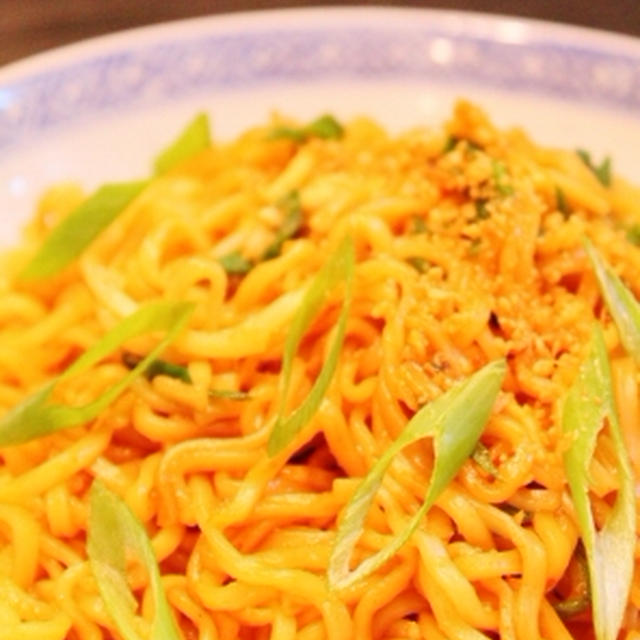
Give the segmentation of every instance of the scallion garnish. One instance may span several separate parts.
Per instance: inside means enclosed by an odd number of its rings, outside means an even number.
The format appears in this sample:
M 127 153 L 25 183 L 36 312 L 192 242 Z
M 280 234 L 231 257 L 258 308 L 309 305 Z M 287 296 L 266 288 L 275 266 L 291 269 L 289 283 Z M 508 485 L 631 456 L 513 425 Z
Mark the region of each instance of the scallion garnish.
M 148 304 L 123 320 L 61 374 L 7 412 L 0 420 L 0 446 L 13 445 L 50 434 L 56 431 L 88 422 L 97 416 L 118 397 L 131 382 L 142 373 L 176 337 L 185 325 L 194 308 L 192 303 L 162 301 Z M 132 338 L 155 331 L 164 331 L 165 335 L 148 355 L 144 358 L 124 377 L 87 405 L 74 407 L 48 402 L 50 396 L 57 384 L 88 369 Z
M 211 389 L 207 392 L 211 397 L 220 399 L 241 400 L 247 400 L 251 398 L 251 394 L 247 391 L 240 390 L 226 389 Z
M 560 187 L 556 186 L 555 188 L 556 206 L 558 211 L 562 214 L 565 219 L 568 219 L 571 214 L 571 210 L 569 204 L 567 200 L 564 191 Z
M 145 371 L 145 375 L 149 380 L 159 375 L 163 375 L 179 379 L 187 383 L 193 383 L 187 367 L 161 359 L 154 359 L 147 367 Z M 134 369 L 143 359 L 143 357 L 133 353 L 126 351 L 122 354 L 122 363 L 130 369 Z
M 514 192 L 513 186 L 507 182 L 508 176 L 507 170 L 505 164 L 499 160 L 494 160 L 492 163 L 493 178 L 494 184 L 499 193 L 505 196 L 512 195 Z
M 73 262 L 84 249 L 107 227 L 133 199 L 141 193 L 148 181 L 106 184 L 96 191 L 73 211 L 57 226 L 53 229 L 37 253 L 20 273 L 19 278 L 23 280 L 36 280 L 54 275 Z
M 493 477 L 497 477 L 499 473 L 498 469 L 493 462 L 489 448 L 480 441 L 478 441 L 472 453 L 472 458 L 484 472 Z
M 640 224 L 633 224 L 627 229 L 626 233 L 626 237 L 629 242 L 636 246 L 640 246 Z
M 199 113 L 191 120 L 172 143 L 161 152 L 157 156 L 154 162 L 154 171 L 155 175 L 160 175 L 174 168 L 191 157 L 203 151 L 211 146 L 211 140 L 208 116 L 204 113 Z
M 619 333 L 621 342 L 626 350 L 634 359 L 637 365 L 640 366 L 640 306 L 633 294 L 607 264 L 589 241 L 585 239 L 584 244 L 599 284 L 602 295 L 609 311 L 614 320 Z
M 325 139 L 338 139 L 342 137 L 344 133 L 344 128 L 331 114 L 326 114 L 319 117 L 303 127 L 291 127 L 285 126 L 277 127 L 270 132 L 269 139 L 288 139 L 298 143 L 302 143 L 313 137 Z
M 355 260 L 354 247 L 351 238 L 347 236 L 342 242 L 335 254 L 331 256 L 315 277 L 303 298 L 302 302 L 291 323 L 285 344 L 282 363 L 282 388 L 279 412 L 268 442 L 268 452 L 272 457 L 287 446 L 311 419 L 319 406 L 330 383 L 336 368 L 346 328 L 346 324 L 350 303 Z M 289 416 L 284 416 L 284 408 L 289 389 L 293 359 L 304 334 L 329 294 L 340 282 L 344 282 L 345 288 L 344 296 L 337 324 L 329 349 L 327 357 L 307 397 Z
M 419 525 L 425 514 L 471 454 L 488 420 L 501 386 L 506 369 L 505 361 L 501 360 L 488 364 L 465 381 L 453 387 L 416 413 L 398 437 L 385 451 L 363 479 L 343 511 L 328 569 L 328 580 L 331 589 L 343 589 L 366 577 L 394 555 L 405 543 Z M 396 535 L 390 543 L 365 560 L 354 570 L 350 569 L 352 552 L 363 530 L 365 518 L 386 471 L 397 454 L 408 445 L 429 436 L 433 438 L 435 463 L 423 504 L 402 532 Z
M 610 156 L 605 157 L 600 165 L 596 165 L 592 159 L 590 153 L 583 149 L 579 149 L 575 151 L 587 167 L 591 170 L 598 180 L 603 186 L 608 187 L 611 185 L 612 175 L 612 162 Z
M 252 261 L 245 257 L 238 251 L 234 251 L 219 258 L 219 262 L 228 274 L 233 275 L 243 275 L 249 272 L 254 266 Z
M 100 187 L 86 200 L 75 209 L 56 227 L 50 233 L 36 254 L 18 276 L 23 280 L 35 280 L 50 277 L 60 272 L 77 258 L 103 230 L 107 228 L 147 185 L 149 180 L 131 182 L 107 184 Z M 156 175 L 167 171 L 194 154 L 201 151 L 210 145 L 208 120 L 206 114 L 199 114 L 181 133 L 175 141 L 159 154 L 154 164 Z
M 193 383 L 187 367 L 160 359 L 154 359 L 147 367 L 145 371 L 145 375 L 148 379 L 152 379 L 159 375 L 163 375 L 177 379 L 189 384 Z M 250 398 L 250 394 L 246 391 L 230 389 L 209 389 L 208 394 L 211 398 L 238 400 L 245 400 Z M 129 352 L 124 352 L 122 356 L 123 364 L 131 369 L 135 368 L 143 359 L 143 357 Z
M 475 221 L 478 221 L 487 219 L 490 217 L 490 213 L 487 207 L 488 201 L 485 199 L 479 199 L 474 201 L 474 205 L 476 214 L 475 217 Z
M 420 256 L 412 256 L 407 258 L 407 262 L 413 267 L 420 273 L 426 273 L 430 266 L 430 264 L 428 260 Z
M 633 575 L 636 537 L 635 529 L 636 519 L 634 481 L 628 456 L 623 439 L 615 407 L 607 349 L 601 328 L 596 323 L 593 333 L 590 354 L 579 370 L 577 378 L 566 397 L 562 417 L 563 431 L 572 438 L 571 444 L 564 456 L 565 469 L 576 513 L 579 528 L 587 559 L 596 640 L 615 640 L 618 636 L 627 603 Z M 614 450 L 619 485 L 615 501 L 602 527 L 596 530 L 589 497 L 590 465 L 594 455 L 598 433 L 607 423 Z
M 278 205 L 284 212 L 285 216 L 280 228 L 277 230 L 275 238 L 265 250 L 262 257 L 263 260 L 271 259 L 279 255 L 285 241 L 295 236 L 302 227 L 303 219 L 302 210 L 298 191 L 293 191 L 282 198 Z
M 428 230 L 428 228 L 424 217 L 418 215 L 414 215 L 411 219 L 411 233 L 414 234 L 426 233 Z
M 180 636 L 163 587 L 159 567 L 149 538 L 143 526 L 123 500 L 96 480 L 91 487 L 87 550 L 92 572 L 106 609 L 122 637 L 126 640 L 142 640 L 136 613 L 137 603 L 129 585 L 126 570 L 127 559 L 131 556 L 141 563 L 147 573 L 152 593 L 154 613 L 150 631 L 150 640 L 179 640 Z

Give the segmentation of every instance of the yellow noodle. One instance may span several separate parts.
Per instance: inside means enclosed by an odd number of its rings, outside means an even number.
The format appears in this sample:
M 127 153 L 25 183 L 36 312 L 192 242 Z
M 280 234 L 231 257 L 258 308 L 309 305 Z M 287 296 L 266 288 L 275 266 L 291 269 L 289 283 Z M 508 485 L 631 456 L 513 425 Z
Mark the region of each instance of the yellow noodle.
M 624 351 L 582 247 L 586 235 L 638 296 L 640 292 L 640 249 L 625 234 L 640 223 L 640 190 L 619 178 L 604 186 L 574 152 L 539 147 L 520 130 L 499 131 L 475 105 L 460 101 L 444 127 L 418 127 L 393 136 L 368 118 L 353 119 L 339 138 L 273 139 L 270 128 L 289 122 L 277 117 L 201 154 L 152 182 L 63 274 L 27 283 L 16 276 L 54 227 L 85 198 L 80 187 L 62 184 L 45 193 L 19 247 L 3 259 L 0 299 L 0 408 L 7 411 L 64 369 L 125 317 L 152 300 L 186 300 L 196 304 L 188 326 L 161 357 L 185 369 L 180 376 L 139 377 L 98 419 L 20 445 L 0 447 L 0 640 L 107 640 L 118 636 L 91 572 L 86 549 L 90 487 L 97 478 L 124 499 L 148 532 L 171 608 L 185 640 L 487 640 L 566 640 L 592 635 L 591 610 L 561 616 L 555 607 L 584 588 L 581 543 L 562 460 L 569 443 L 560 424 L 564 398 L 584 357 L 594 321 L 603 324 L 622 429 L 636 478 L 640 473 L 640 394 L 637 365 Z M 489 362 L 506 357 L 509 370 L 479 445 L 399 552 L 365 579 L 341 591 L 331 591 L 326 576 L 338 525 L 358 484 L 418 409 Z M 266 446 L 280 410 L 287 416 L 306 399 L 329 354 L 344 294 L 342 284 L 328 293 L 293 356 L 286 398 L 281 373 L 287 332 L 314 278 L 347 234 L 352 238 L 356 259 L 345 334 L 332 380 L 314 415 L 287 449 L 270 458 Z M 353 557 L 356 563 L 389 544 L 423 503 L 437 453 L 428 439 L 409 446 L 394 458 L 371 505 Z M 75 406 L 90 402 L 123 377 L 131 357 L 144 356 L 158 341 L 154 334 L 133 339 L 85 373 L 55 386 L 55 401 Z M 590 501 L 599 527 L 610 512 L 619 483 L 613 442 L 606 430 L 599 437 L 590 470 Z M 138 633 L 148 638 L 155 607 L 147 573 L 134 563 L 126 571 L 139 605 Z M 620 638 L 640 639 L 640 543 Z M 288 203 L 300 204 L 301 226 L 266 258 L 287 215 Z M 227 273 L 223 259 L 237 252 L 251 264 L 247 274 Z

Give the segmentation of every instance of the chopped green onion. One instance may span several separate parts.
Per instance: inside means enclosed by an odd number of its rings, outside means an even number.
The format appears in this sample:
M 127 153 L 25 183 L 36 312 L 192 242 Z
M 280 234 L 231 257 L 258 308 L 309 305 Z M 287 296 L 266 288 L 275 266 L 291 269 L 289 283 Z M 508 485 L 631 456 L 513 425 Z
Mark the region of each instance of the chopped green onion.
M 592 159 L 590 153 L 583 149 L 579 149 L 575 151 L 577 154 L 588 168 L 592 171 L 598 180 L 603 186 L 608 187 L 611 185 L 612 175 L 612 162 L 610 157 L 607 155 L 600 165 L 596 165 Z
M 160 359 L 155 359 L 146 367 L 145 375 L 149 380 L 159 375 L 163 375 L 179 379 L 187 383 L 191 383 L 192 381 L 187 367 L 173 363 Z M 143 357 L 129 352 L 122 353 L 122 363 L 130 369 L 134 369 L 143 359 Z
M 421 216 L 415 215 L 411 219 L 411 234 L 427 233 L 428 229 L 425 219 Z
M 499 475 L 499 471 L 493 462 L 489 448 L 480 441 L 478 441 L 472 453 L 472 458 L 481 469 L 491 476 L 496 477 Z
M 253 267 L 253 263 L 239 252 L 238 251 L 234 251 L 220 258 L 219 261 L 222 266 L 229 275 L 243 275 L 249 272 Z
M 580 368 L 576 380 L 568 393 L 564 404 L 562 418 L 563 431 L 573 438 L 570 447 L 564 456 L 565 469 L 576 513 L 578 524 L 588 563 L 595 634 L 597 640 L 614 640 L 618 637 L 629 595 L 633 573 L 636 536 L 635 484 L 616 412 L 608 357 L 602 329 L 596 323 L 593 333 L 590 355 Z M 589 497 L 590 465 L 594 454 L 598 433 L 607 422 L 614 447 L 619 485 L 615 502 L 600 530 L 596 530 Z
M 553 605 L 555 610 L 564 618 L 569 618 L 585 611 L 591 606 L 591 597 L 589 591 L 586 590 L 579 595 L 558 602 Z
M 474 203 L 476 214 L 475 221 L 488 219 L 490 217 L 490 213 L 488 209 L 487 210 L 487 205 L 488 201 L 484 199 L 479 199 L 474 201 Z
M 97 416 L 118 397 L 131 382 L 141 374 L 175 338 L 185 325 L 194 308 L 194 304 L 179 302 L 154 302 L 143 307 L 123 320 L 61 374 L 7 412 L 0 420 L 0 446 L 17 444 L 50 434 L 56 431 L 88 422 Z M 166 331 L 165 336 L 147 356 L 143 359 L 125 376 L 96 399 L 85 406 L 73 407 L 47 402 L 57 383 L 87 370 L 130 339 L 154 331 Z
M 149 380 L 159 375 L 163 375 L 175 378 L 187 383 L 192 384 L 193 382 L 187 367 L 173 363 L 160 359 L 155 359 L 146 368 L 145 375 Z M 239 390 L 217 389 L 210 389 L 207 394 L 213 398 L 240 400 L 248 399 L 250 396 L 249 392 Z M 133 369 L 142 361 L 142 357 L 129 352 L 124 352 L 122 358 L 123 362 L 128 368 Z
M 636 246 L 640 246 L 640 224 L 633 224 L 628 228 L 626 233 L 626 237 L 628 241 Z
M 305 126 L 296 128 L 286 126 L 278 127 L 272 130 L 269 136 L 270 139 L 289 139 L 300 144 L 312 137 L 327 139 L 340 139 L 344 134 L 344 128 L 330 113 L 319 117 Z
M 445 141 L 442 151 L 443 154 L 449 153 L 451 151 L 456 147 L 460 139 L 457 136 L 449 135 Z
M 149 181 L 135 181 L 137 182 L 105 184 L 96 191 L 73 211 L 56 227 L 50 233 L 39 250 L 18 276 L 23 280 L 34 280 L 55 275 L 75 260 L 78 256 L 120 213 L 143 189 Z
M 440 494 L 452 480 L 461 466 L 472 452 L 488 420 L 501 386 L 506 369 L 504 359 L 488 364 L 465 381 L 453 387 L 416 413 L 395 441 L 387 448 L 362 481 L 344 509 L 329 563 L 328 578 L 330 588 L 338 590 L 348 587 L 371 573 L 389 559 L 405 544 Z M 429 436 L 433 437 L 435 461 L 433 470 L 423 504 L 404 530 L 384 547 L 366 559 L 354 570 L 350 569 L 351 554 L 364 527 L 365 519 L 375 495 L 382 483 L 384 474 L 396 455 L 408 445 Z
M 174 141 L 166 149 L 159 153 L 154 162 L 154 175 L 160 175 L 169 171 L 196 154 L 203 151 L 211 146 L 211 140 L 208 116 L 204 113 L 199 113 L 190 121 Z
M 208 392 L 211 397 L 216 398 L 222 399 L 241 400 L 245 400 L 250 399 L 251 396 L 249 392 L 240 390 L 226 389 L 212 389 Z
M 293 237 L 302 228 L 303 218 L 299 195 L 298 191 L 292 191 L 279 202 L 279 207 L 284 210 L 285 217 L 280 227 L 276 233 L 276 237 L 263 253 L 262 259 L 267 260 L 278 256 L 285 241 Z
M 472 257 L 476 256 L 480 253 L 481 245 L 482 247 L 482 242 L 481 238 L 473 238 L 470 243 L 468 249 L 468 255 Z
M 430 264 L 428 260 L 422 257 L 418 256 L 412 256 L 407 258 L 407 262 L 412 266 L 420 273 L 425 273 L 429 268 Z
M 48 236 L 36 254 L 18 276 L 23 280 L 34 280 L 53 276 L 61 271 L 75 260 L 103 230 L 107 228 L 147 185 L 149 180 L 131 182 L 106 184 L 98 188 L 94 193 L 67 216 Z M 192 121 L 172 144 L 158 156 L 155 162 L 155 175 L 169 170 L 179 163 L 210 145 L 209 130 L 207 116 L 201 113 Z
M 571 214 L 571 210 L 569 204 L 567 200 L 564 191 L 560 187 L 556 186 L 555 188 L 556 204 L 557 210 L 562 214 L 565 219 L 568 219 Z
M 605 302 L 610 313 L 613 318 L 619 333 L 621 342 L 626 350 L 634 359 L 637 365 L 640 366 L 640 306 L 633 294 L 607 264 L 589 241 L 585 239 L 584 244 L 600 287 Z
M 469 151 L 482 151 L 484 150 L 482 146 L 472 140 L 465 138 L 460 138 L 451 134 L 447 139 L 443 148 L 442 152 L 446 154 L 456 148 L 459 143 L 465 143 Z
M 512 195 L 514 192 L 512 185 L 508 184 L 507 180 L 508 176 L 506 168 L 503 162 L 495 159 L 492 164 L 494 185 L 500 194 L 505 196 Z
M 180 640 L 180 636 L 163 587 L 159 567 L 149 538 L 143 526 L 123 500 L 104 486 L 100 481 L 96 480 L 91 487 L 87 550 L 92 572 L 106 609 L 122 637 L 126 640 L 141 640 L 136 612 L 137 603 L 128 581 L 126 570 L 127 557 L 130 553 L 141 563 L 148 575 L 152 593 L 154 615 L 151 625 L 150 640 Z
M 289 444 L 314 415 L 322 400 L 335 371 L 346 328 L 346 324 L 350 303 L 355 261 L 353 241 L 348 235 L 342 242 L 335 254 L 331 256 L 315 277 L 305 295 L 293 319 L 286 339 L 282 363 L 282 388 L 279 412 L 268 442 L 268 454 L 274 456 Z M 345 285 L 345 292 L 335 332 L 330 345 L 326 361 L 316 379 L 310 392 L 305 399 L 289 416 L 285 417 L 284 410 L 289 389 L 293 359 L 304 334 L 321 307 L 330 291 L 342 281 Z
M 554 609 L 564 618 L 568 618 L 581 613 L 590 608 L 591 604 L 591 595 L 589 581 L 588 568 L 583 545 L 579 543 L 574 553 L 574 557 L 579 575 L 577 583 L 573 586 L 572 595 L 553 604 Z
M 330 139 L 332 138 L 337 139 L 342 137 L 344 133 L 344 128 L 331 114 L 326 114 L 311 122 L 306 128 L 306 132 L 308 136 Z

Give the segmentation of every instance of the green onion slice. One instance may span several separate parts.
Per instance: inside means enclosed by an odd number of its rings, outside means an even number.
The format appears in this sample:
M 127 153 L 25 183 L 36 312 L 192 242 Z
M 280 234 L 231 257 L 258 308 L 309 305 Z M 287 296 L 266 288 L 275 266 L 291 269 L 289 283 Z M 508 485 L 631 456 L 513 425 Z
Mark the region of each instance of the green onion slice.
M 159 375 L 162 375 L 178 379 L 186 383 L 193 383 L 187 366 L 181 365 L 158 358 L 151 362 L 147 367 L 145 371 L 145 376 L 150 380 Z M 134 369 L 142 360 L 144 357 L 130 352 L 123 352 L 122 357 L 122 363 L 130 369 Z
M 245 257 L 238 251 L 233 251 L 219 258 L 219 262 L 227 273 L 231 275 L 243 275 L 249 272 L 253 267 L 252 261 Z
M 148 304 L 123 320 L 61 374 L 14 407 L 0 419 L 0 446 L 17 444 L 50 434 L 56 431 L 88 422 L 96 417 L 119 396 L 132 381 L 140 375 L 175 338 L 185 325 L 194 308 L 192 303 L 162 301 Z M 130 339 L 153 331 L 166 331 L 165 335 L 154 348 L 125 376 L 96 399 L 85 406 L 73 407 L 47 402 L 57 383 L 87 370 Z
M 286 126 L 278 127 L 272 130 L 269 136 L 270 139 L 288 139 L 298 143 L 301 143 L 312 137 L 327 139 L 340 139 L 344 134 L 344 128 L 331 114 L 324 114 L 303 127 L 290 127 Z
M 605 157 L 600 165 L 596 165 L 589 152 L 583 149 L 578 149 L 575 151 L 584 163 L 593 173 L 598 180 L 603 186 L 608 187 L 611 185 L 612 177 L 612 162 L 609 156 Z
M 633 294 L 622 282 L 589 241 L 585 239 L 584 244 L 600 287 L 601 292 L 610 313 L 613 318 L 619 333 L 621 342 L 626 350 L 633 358 L 638 366 L 640 366 L 640 306 Z
M 440 494 L 452 480 L 465 460 L 471 455 L 488 420 L 501 386 L 507 367 L 503 359 L 488 364 L 465 381 L 453 387 L 416 413 L 396 440 L 391 444 L 374 465 L 360 484 L 344 509 L 328 567 L 328 581 L 331 588 L 337 590 L 348 587 L 370 574 L 390 558 L 405 544 Z M 350 570 L 350 562 L 353 550 L 363 530 L 366 516 L 377 491 L 382 483 L 385 472 L 397 454 L 408 445 L 428 436 L 434 437 L 435 464 L 423 504 L 410 521 L 406 528 L 384 547 L 366 559 L 356 569 Z
M 117 217 L 141 192 L 149 183 L 149 179 L 140 181 L 106 184 L 100 187 L 86 200 L 75 209 L 51 232 L 35 255 L 18 276 L 23 280 L 34 280 L 46 278 L 57 274 L 74 261 L 104 229 L 108 227 Z M 154 163 L 155 176 L 165 172 L 211 145 L 207 114 L 198 114 L 187 126 L 172 144 L 159 154 Z
M 166 149 L 159 153 L 154 162 L 154 171 L 155 175 L 160 175 L 169 171 L 188 159 L 203 151 L 211 146 L 211 139 L 209 122 L 208 117 L 205 113 L 199 113 L 190 121 L 174 141 Z
M 278 205 L 284 212 L 285 216 L 281 225 L 277 231 L 274 239 L 264 252 L 262 258 L 264 260 L 275 258 L 280 254 L 283 245 L 285 241 L 295 236 L 301 228 L 303 223 L 303 217 L 299 194 L 297 191 L 292 191 L 281 200 Z
M 563 430 L 574 438 L 564 457 L 565 469 L 587 558 L 595 632 L 597 640 L 616 640 L 622 622 L 628 599 L 633 573 L 636 536 L 635 529 L 636 522 L 634 484 L 630 463 L 616 413 L 607 351 L 600 325 L 594 325 L 590 355 L 579 370 L 577 378 L 567 395 L 564 405 L 562 419 Z M 619 486 L 615 502 L 602 528 L 597 530 L 593 518 L 589 496 L 589 467 L 594 454 L 598 434 L 606 422 L 608 424 L 615 452 Z
M 149 181 L 105 184 L 74 210 L 50 233 L 37 253 L 18 276 L 23 280 L 36 280 L 57 274 L 77 258 L 80 253 L 94 240 L 147 185 Z
M 272 456 L 278 453 L 292 441 L 296 435 L 312 418 L 320 404 L 335 372 L 346 328 L 346 324 L 350 303 L 355 261 L 353 241 L 347 235 L 336 252 L 318 273 L 309 287 L 293 320 L 285 344 L 282 365 L 282 392 L 279 412 L 268 442 L 268 453 Z M 328 356 L 307 397 L 289 416 L 284 416 L 284 407 L 289 389 L 293 359 L 304 334 L 321 307 L 330 291 L 341 282 L 345 282 L 345 292 L 337 325 L 329 350 Z
M 123 500 L 96 480 L 91 487 L 87 551 L 92 571 L 105 606 L 120 634 L 126 640 L 142 640 L 136 613 L 137 603 L 127 580 L 126 567 L 127 557 L 133 556 L 140 562 L 147 572 L 153 596 L 154 617 L 151 626 L 150 640 L 180 640 L 180 636 L 163 588 L 160 572 L 151 543 L 143 526 Z

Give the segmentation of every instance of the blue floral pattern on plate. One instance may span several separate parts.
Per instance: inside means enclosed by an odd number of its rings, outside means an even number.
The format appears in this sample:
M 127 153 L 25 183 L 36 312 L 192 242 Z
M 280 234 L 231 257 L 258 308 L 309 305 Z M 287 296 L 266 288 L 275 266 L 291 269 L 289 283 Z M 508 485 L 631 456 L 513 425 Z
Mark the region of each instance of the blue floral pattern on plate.
M 124 41 L 95 56 L 70 60 L 59 67 L 0 83 L 0 150 L 7 149 L 21 141 L 69 123 L 134 106 L 163 103 L 177 96 L 202 95 L 214 96 L 216 92 L 245 87 L 351 79 L 368 82 L 393 78 L 445 85 L 460 84 L 536 94 L 634 112 L 640 111 L 640 45 L 627 38 L 628 47 L 581 45 L 572 38 L 570 44 L 561 44 L 557 38 L 529 37 L 516 43 L 465 31 L 463 24 L 457 29 L 436 19 L 400 29 L 379 25 L 359 27 L 352 24 L 315 28 L 307 24 L 263 30 L 201 33 L 193 37 L 167 37 L 139 46 L 128 46 Z

